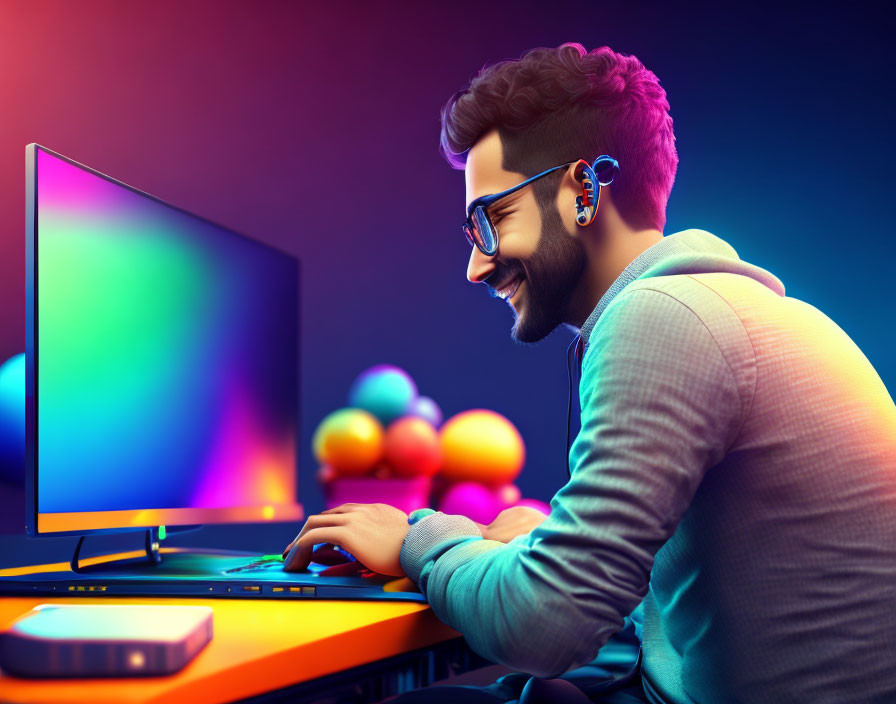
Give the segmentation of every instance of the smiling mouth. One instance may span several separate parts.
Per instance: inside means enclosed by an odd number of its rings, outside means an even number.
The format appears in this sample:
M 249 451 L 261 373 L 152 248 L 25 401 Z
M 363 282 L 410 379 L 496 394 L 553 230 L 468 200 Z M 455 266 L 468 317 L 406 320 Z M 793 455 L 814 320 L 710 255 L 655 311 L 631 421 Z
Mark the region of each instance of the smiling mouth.
M 513 297 L 523 281 L 523 278 L 517 278 L 507 284 L 503 287 L 495 290 L 495 295 L 503 300 L 508 301 Z

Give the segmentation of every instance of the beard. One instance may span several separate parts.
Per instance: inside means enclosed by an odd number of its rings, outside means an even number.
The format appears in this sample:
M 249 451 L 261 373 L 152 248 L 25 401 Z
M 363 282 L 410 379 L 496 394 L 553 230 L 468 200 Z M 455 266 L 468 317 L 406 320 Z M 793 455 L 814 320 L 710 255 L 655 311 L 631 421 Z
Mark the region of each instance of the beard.
M 542 222 L 539 242 L 533 254 L 524 261 L 515 259 L 507 268 L 525 277 L 526 289 L 517 303 L 522 310 L 512 306 L 516 320 L 510 334 L 513 339 L 522 343 L 534 343 L 543 339 L 565 321 L 570 297 L 587 266 L 587 257 L 582 243 L 568 234 L 557 210 L 553 203 L 548 209 L 542 209 Z

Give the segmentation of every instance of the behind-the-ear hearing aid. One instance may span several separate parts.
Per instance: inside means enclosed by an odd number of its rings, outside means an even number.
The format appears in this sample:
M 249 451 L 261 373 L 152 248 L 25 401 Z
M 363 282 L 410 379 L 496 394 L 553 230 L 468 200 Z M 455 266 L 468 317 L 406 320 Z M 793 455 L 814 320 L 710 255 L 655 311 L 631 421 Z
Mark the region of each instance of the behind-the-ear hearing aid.
M 598 211 L 600 194 L 599 186 L 606 186 L 612 183 L 615 176 L 619 169 L 618 162 L 608 155 L 600 155 L 591 166 L 584 160 L 580 160 L 575 164 L 574 178 L 582 183 L 583 193 L 576 198 L 576 223 L 581 226 L 586 226 L 592 223 Z M 597 184 L 597 191 L 595 194 L 595 184 Z

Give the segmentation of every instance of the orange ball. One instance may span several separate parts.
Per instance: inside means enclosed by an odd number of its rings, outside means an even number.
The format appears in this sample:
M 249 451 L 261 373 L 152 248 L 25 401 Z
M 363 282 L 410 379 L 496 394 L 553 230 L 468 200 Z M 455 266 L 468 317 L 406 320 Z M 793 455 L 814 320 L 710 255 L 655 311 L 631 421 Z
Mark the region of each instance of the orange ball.
M 508 419 L 492 411 L 481 409 L 474 409 L 456 415 L 444 423 L 440 431 L 440 442 L 442 453 L 442 466 L 440 474 L 451 482 L 476 481 L 493 488 L 512 482 L 521 471 L 525 458 L 525 447 L 520 433 Z
M 387 429 L 385 437 L 385 458 L 397 477 L 431 476 L 438 472 L 441 462 L 441 453 L 438 433 L 430 422 L 420 417 L 406 416 L 391 423 Z
M 384 443 L 384 434 L 382 426 L 372 414 L 364 410 L 352 408 L 344 408 L 327 415 L 315 431 L 312 441 L 315 458 L 322 464 L 329 465 L 339 477 L 367 475 L 383 457 Z

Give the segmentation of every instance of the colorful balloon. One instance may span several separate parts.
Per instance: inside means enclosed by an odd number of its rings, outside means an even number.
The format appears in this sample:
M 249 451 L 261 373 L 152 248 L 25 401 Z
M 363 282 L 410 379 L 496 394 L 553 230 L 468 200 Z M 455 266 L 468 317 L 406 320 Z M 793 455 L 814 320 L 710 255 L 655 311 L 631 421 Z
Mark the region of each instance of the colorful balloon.
M 384 433 L 382 426 L 374 416 L 366 411 L 355 408 L 345 408 L 336 411 L 325 417 L 316 430 L 312 439 L 313 451 L 319 463 L 329 465 L 340 476 L 362 476 L 368 474 L 383 457 Z
M 466 481 L 452 485 L 443 495 L 437 509 L 447 514 L 464 515 L 479 523 L 487 525 L 492 522 L 503 508 L 497 500 L 493 492 L 478 482 Z
M 438 472 L 441 462 L 441 453 L 438 433 L 432 425 L 425 419 L 413 416 L 405 416 L 395 421 L 387 428 L 385 438 L 385 458 L 397 476 L 409 477 L 418 476 L 431 476 Z
M 433 426 L 437 428 L 441 425 L 443 418 L 442 410 L 432 398 L 425 396 L 419 396 L 412 402 L 408 412 L 409 414 L 421 417 L 430 422 Z
M 379 365 L 367 369 L 358 376 L 350 388 L 348 400 L 349 406 L 363 409 L 374 415 L 383 425 L 387 425 L 397 418 L 407 413 L 412 403 L 417 397 L 417 387 L 413 380 L 403 369 L 390 365 Z
M 525 459 L 525 449 L 522 437 L 513 424 L 500 414 L 485 409 L 474 409 L 456 415 L 444 423 L 440 431 L 440 441 L 442 452 L 442 463 L 441 474 L 451 481 L 478 481 L 494 488 L 513 481 L 519 474 Z

